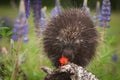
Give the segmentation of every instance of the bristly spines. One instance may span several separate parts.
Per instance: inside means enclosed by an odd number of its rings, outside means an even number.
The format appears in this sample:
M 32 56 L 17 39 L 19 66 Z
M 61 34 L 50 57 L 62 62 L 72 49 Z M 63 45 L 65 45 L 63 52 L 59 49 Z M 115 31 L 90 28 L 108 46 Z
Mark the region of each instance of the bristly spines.
M 94 26 L 92 21 L 84 12 L 79 9 L 71 9 L 64 12 L 55 18 L 52 19 L 48 24 L 46 29 L 44 33 L 44 38 L 43 43 L 44 41 L 44 48 L 46 53 L 48 57 L 52 62 L 54 66 L 59 67 L 60 65 L 59 60 L 62 55 L 64 48 L 68 47 L 73 50 L 74 54 L 73 52 L 75 58 L 72 60 L 70 61 L 76 64 L 84 67 L 85 66 L 89 63 L 93 56 L 94 56 L 97 43 L 97 32 Z

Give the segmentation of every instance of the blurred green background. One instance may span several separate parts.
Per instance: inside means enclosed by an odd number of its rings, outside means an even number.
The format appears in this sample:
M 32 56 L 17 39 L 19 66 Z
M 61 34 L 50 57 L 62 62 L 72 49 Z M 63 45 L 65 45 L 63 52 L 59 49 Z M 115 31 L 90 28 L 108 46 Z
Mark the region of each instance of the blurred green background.
M 110 0 L 112 5 L 111 8 L 112 8 L 111 17 L 110 28 L 106 28 L 104 32 L 104 29 L 100 27 L 97 27 L 97 29 L 100 33 L 100 37 L 99 44 L 97 51 L 97 54 L 93 61 L 87 66 L 87 69 L 93 73 L 101 80 L 120 80 L 120 37 L 120 4 L 120 0 Z M 20 71 L 19 74 L 18 80 L 43 80 L 45 73 L 39 69 L 43 66 L 47 66 L 53 68 L 50 62 L 44 54 L 42 40 L 42 36 L 39 41 L 38 38 L 37 40 L 35 33 L 35 29 L 33 21 L 33 12 L 31 7 L 31 9 L 30 16 L 28 20 L 29 24 L 29 33 L 28 35 L 29 39 L 29 43 L 22 43 L 22 45 L 19 56 L 19 58 L 21 61 L 24 55 L 25 57 L 25 62 L 19 66 Z M 0 53 L 0 80 L 10 80 L 14 69 L 14 65 L 15 55 L 17 48 L 18 45 L 15 41 L 14 46 L 14 50 L 11 50 L 10 47 L 10 41 L 9 37 L 7 37 L 3 39 L 0 39 L 0 48 L 5 47 L 7 48 L 7 54 L 4 54 L 4 55 Z M 0 18 L 5 18 L 9 19 L 10 27 L 13 27 L 13 24 L 18 14 L 18 12 L 19 0 L 1 0 L 0 3 Z M 71 7 L 82 7 L 83 1 L 84 0 L 61 0 L 61 4 L 65 9 Z M 43 0 L 43 2 L 42 6 L 47 6 L 47 14 L 48 18 L 49 18 L 51 10 L 54 6 L 55 2 L 55 0 Z M 97 0 L 88 0 L 88 6 L 91 10 L 92 17 L 95 12 L 95 9 Z M 113 60 L 114 56 L 116 60 Z M 101 0 L 100 0 L 101 2 L 103 1 Z
M 63 2 L 65 6 L 65 4 L 69 3 L 74 4 L 72 5 L 79 7 L 77 6 L 82 6 L 83 0 L 61 0 L 63 6 Z M 110 0 L 112 4 L 112 9 L 115 10 L 119 10 L 120 9 L 120 5 L 118 4 L 120 4 L 120 0 Z M 5 0 L 1 0 L 0 5 L 6 5 L 4 6 L 8 5 L 7 6 L 11 4 L 12 1 L 13 1 L 17 4 L 19 4 L 19 0 Z M 55 0 L 43 0 L 43 5 L 51 6 L 55 6 L 54 5 Z M 94 8 L 96 4 L 96 1 L 98 1 L 102 2 L 102 0 L 88 0 L 88 5 L 92 8 Z M 30 0 L 32 1 L 34 0 Z M 67 6 L 68 5 L 66 5 L 66 6 Z

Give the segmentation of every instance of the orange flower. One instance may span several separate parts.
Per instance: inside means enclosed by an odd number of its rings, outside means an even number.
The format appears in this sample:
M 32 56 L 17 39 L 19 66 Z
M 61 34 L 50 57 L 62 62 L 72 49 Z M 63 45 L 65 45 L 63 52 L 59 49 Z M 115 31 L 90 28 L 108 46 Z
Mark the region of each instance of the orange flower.
M 69 59 L 64 56 L 62 56 L 59 60 L 59 61 L 62 67 L 63 66 L 66 64 L 67 64 L 68 60 Z

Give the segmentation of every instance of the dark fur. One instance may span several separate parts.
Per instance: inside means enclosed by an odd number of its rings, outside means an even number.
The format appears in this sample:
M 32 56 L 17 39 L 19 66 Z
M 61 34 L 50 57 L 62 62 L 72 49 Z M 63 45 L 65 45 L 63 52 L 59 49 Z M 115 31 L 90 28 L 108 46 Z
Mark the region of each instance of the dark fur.
M 52 76 L 48 78 L 43 79 L 45 80 L 72 80 L 70 78 L 70 74 L 65 73 L 61 73 L 59 74 L 55 74 Z
M 59 60 L 61 57 L 63 55 L 69 58 L 70 61 L 74 63 L 83 67 L 85 67 L 90 61 L 95 54 L 95 52 L 97 41 L 97 32 L 95 28 L 91 19 L 85 15 L 85 13 L 79 9 L 71 9 L 62 13 L 62 14 L 55 18 L 51 20 L 48 24 L 46 29 L 44 33 L 44 38 L 43 40 L 44 44 L 44 48 L 46 53 L 48 57 L 51 61 L 55 67 L 59 67 L 60 65 Z

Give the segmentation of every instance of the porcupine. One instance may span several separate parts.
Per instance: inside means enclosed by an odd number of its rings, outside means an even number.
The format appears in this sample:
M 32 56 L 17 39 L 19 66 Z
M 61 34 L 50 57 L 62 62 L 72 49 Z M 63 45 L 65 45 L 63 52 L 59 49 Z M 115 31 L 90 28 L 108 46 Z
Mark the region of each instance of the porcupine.
M 64 56 L 68 58 L 69 60 L 69 62 L 71 62 L 80 66 L 84 67 L 89 64 L 89 63 L 94 56 L 95 54 L 97 42 L 98 34 L 97 30 L 96 30 L 94 25 L 91 19 L 80 9 L 73 8 L 75 9 L 71 9 L 67 10 L 58 16 L 50 20 L 45 31 L 44 32 L 44 36 L 43 40 L 45 53 L 46 53 L 48 57 L 51 61 L 53 65 L 57 68 L 61 65 L 59 61 L 62 56 Z

